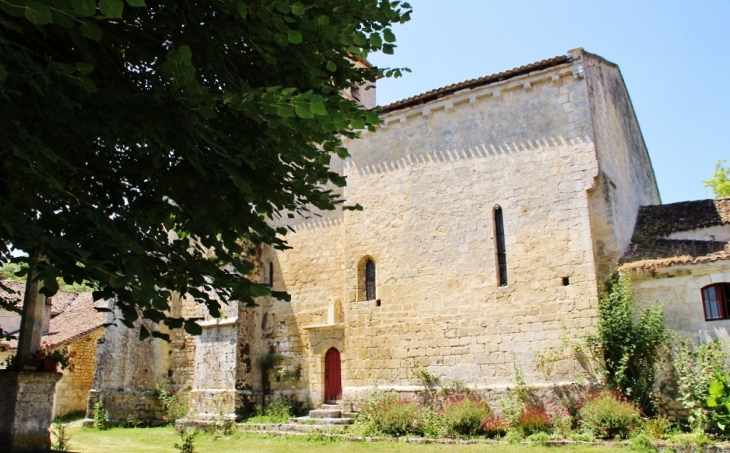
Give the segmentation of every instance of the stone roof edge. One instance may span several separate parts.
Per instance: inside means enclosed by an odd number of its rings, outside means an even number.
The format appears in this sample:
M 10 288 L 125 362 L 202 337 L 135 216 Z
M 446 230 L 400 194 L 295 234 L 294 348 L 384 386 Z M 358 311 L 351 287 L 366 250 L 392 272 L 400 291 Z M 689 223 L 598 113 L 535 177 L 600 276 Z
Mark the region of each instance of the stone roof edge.
M 485 86 L 497 82 L 501 82 L 524 75 L 562 65 L 562 64 L 571 63 L 575 58 L 571 55 L 562 55 L 543 60 L 502 72 L 464 81 L 436 89 L 386 105 L 381 107 L 381 114 L 389 113 L 406 108 L 424 104 L 454 94 L 459 91 Z

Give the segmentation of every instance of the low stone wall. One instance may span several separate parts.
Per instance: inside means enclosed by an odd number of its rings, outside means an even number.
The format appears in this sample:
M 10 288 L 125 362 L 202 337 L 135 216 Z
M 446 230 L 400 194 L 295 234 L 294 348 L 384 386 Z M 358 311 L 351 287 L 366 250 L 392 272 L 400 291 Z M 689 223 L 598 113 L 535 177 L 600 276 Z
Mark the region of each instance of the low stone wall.
M 49 430 L 52 419 L 53 398 L 56 384 L 61 378 L 61 373 L 50 373 L 27 371 L 18 371 L 0 370 L 0 452 L 17 452 L 39 450 L 49 450 L 51 445 Z
M 588 381 L 583 383 L 532 384 L 525 387 L 526 395 L 529 404 L 540 406 L 551 402 L 563 405 L 567 407 L 576 407 L 591 394 L 599 391 L 604 388 L 604 383 L 593 381 Z M 380 392 L 395 392 L 402 399 L 417 399 L 424 390 L 423 386 L 408 386 L 382 387 L 363 389 L 345 389 L 345 395 L 350 397 L 343 399 L 343 407 L 350 407 L 357 411 L 362 401 L 375 391 Z M 503 398 L 508 397 L 514 392 L 516 386 L 478 386 L 469 388 L 483 398 L 496 413 L 500 413 L 500 402 Z
M 165 423 L 163 419 L 165 415 L 164 406 L 162 402 L 154 391 L 150 390 L 141 391 L 135 390 L 101 391 L 93 388 L 89 393 L 86 417 L 87 415 L 87 420 L 93 420 L 96 402 L 101 401 L 105 409 L 109 414 L 109 425 L 116 425 L 122 424 L 131 416 L 135 417 L 143 423 L 151 425 L 161 425 Z

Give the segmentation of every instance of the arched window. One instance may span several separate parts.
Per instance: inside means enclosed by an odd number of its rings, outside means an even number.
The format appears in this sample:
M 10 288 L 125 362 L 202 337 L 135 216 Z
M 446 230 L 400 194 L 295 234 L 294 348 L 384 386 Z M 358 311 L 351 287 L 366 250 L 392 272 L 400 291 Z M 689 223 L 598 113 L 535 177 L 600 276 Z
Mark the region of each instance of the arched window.
M 496 250 L 496 258 L 498 270 L 498 280 L 500 286 L 506 286 L 508 283 L 505 238 L 503 216 L 501 207 L 497 206 L 494 210 L 494 221 Z
M 372 260 L 368 259 L 365 266 L 365 299 L 369 301 L 370 300 L 376 300 L 375 271 L 375 265 Z
M 728 306 L 730 303 L 730 283 L 717 283 L 702 288 L 702 294 L 704 314 L 707 321 L 713 320 L 730 319 L 730 307 Z

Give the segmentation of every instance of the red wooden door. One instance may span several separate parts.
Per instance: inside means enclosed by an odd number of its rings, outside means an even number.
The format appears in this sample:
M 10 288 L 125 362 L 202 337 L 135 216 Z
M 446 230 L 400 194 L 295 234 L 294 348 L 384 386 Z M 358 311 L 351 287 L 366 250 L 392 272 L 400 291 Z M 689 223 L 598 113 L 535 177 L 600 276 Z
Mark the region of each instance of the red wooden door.
M 325 403 L 332 403 L 340 401 L 342 393 L 341 378 L 341 371 L 340 352 L 335 348 L 330 348 L 327 352 L 325 356 Z

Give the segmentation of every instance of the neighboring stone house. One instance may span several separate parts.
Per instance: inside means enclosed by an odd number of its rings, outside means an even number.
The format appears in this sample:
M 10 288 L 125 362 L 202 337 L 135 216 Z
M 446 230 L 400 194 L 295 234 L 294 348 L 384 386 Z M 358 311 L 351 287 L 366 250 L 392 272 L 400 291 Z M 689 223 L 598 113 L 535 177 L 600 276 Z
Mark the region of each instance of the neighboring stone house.
M 280 222 L 296 231 L 286 237 L 292 250 L 262 249 L 259 278 L 293 297 L 289 303 L 263 298 L 256 310 L 230 305 L 221 319 L 203 321 L 203 334 L 173 346 L 168 374 L 178 382 L 192 381 L 188 418 L 199 420 L 215 418 L 221 408 L 232 416 L 271 393 L 313 402 L 352 400 L 374 388 L 413 391 L 412 370 L 420 366 L 445 379 L 455 379 L 484 391 L 513 384 L 515 362 L 521 365 L 528 383 L 545 388 L 567 384 L 588 375 L 574 360 L 561 361 L 549 377 L 537 370 L 536 355 L 561 345 L 560 335 L 576 336 L 595 325 L 599 287 L 615 269 L 630 242 L 640 207 L 661 203 L 651 164 L 628 94 L 617 65 L 577 48 L 562 56 L 425 93 L 382 108 L 383 126 L 347 144 L 352 158 L 333 162 L 333 168 L 348 177 L 348 187 L 339 190 L 348 204 L 361 204 L 363 211 L 335 211 Z M 204 315 L 183 300 L 176 307 L 191 316 Z
M 82 412 L 86 410 L 89 391 L 91 389 L 96 362 L 96 343 L 103 333 L 107 314 L 96 311 L 94 306 L 106 306 L 106 303 L 94 303 L 91 292 L 78 293 L 60 290 L 53 298 L 48 298 L 51 316 L 47 327 L 43 329 L 42 344 L 53 348 L 66 348 L 76 352 L 74 371 L 64 370 L 63 376 L 56 386 L 54 402 L 53 416 L 61 416 L 75 412 Z M 3 281 L 3 284 L 11 289 L 12 293 L 3 292 L 4 299 L 17 299 L 20 306 L 26 286 L 24 282 Z M 10 326 L 19 325 L 20 316 L 11 312 L 5 312 L 2 327 L 12 333 Z M 4 351 L 0 353 L 0 361 L 4 361 L 9 355 L 14 354 L 17 347 L 17 339 L 2 343 Z
M 730 341 L 730 197 L 711 200 L 703 200 L 644 207 L 640 210 L 632 241 L 623 258 L 623 268 L 631 277 L 634 296 L 638 306 L 645 307 L 657 302 L 663 303 L 665 310 L 665 322 L 667 327 L 698 344 L 714 338 Z

